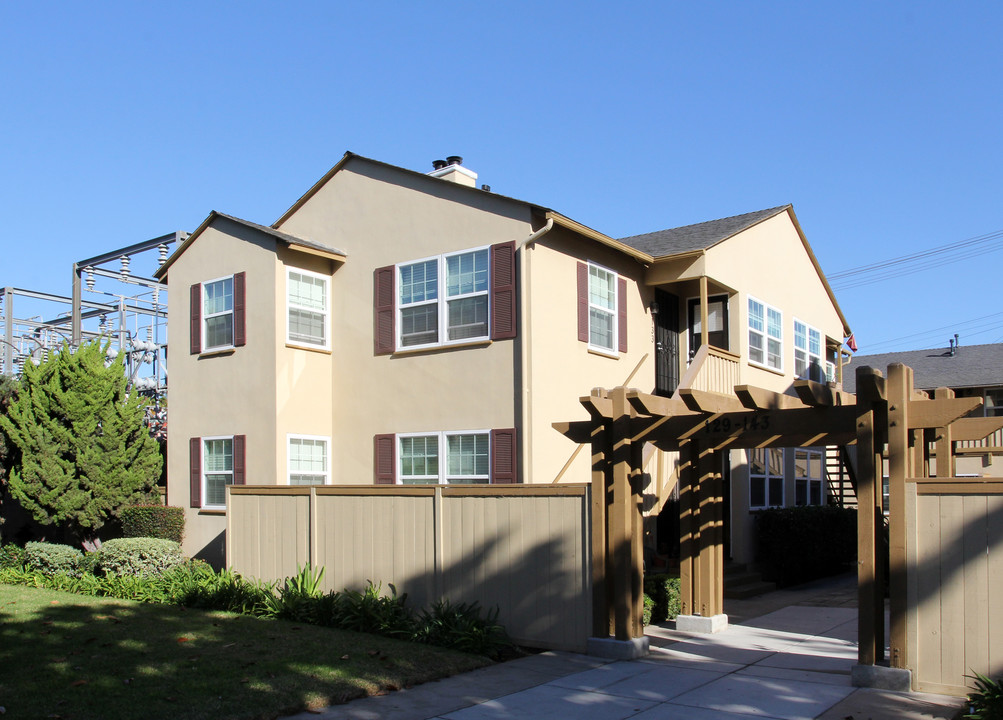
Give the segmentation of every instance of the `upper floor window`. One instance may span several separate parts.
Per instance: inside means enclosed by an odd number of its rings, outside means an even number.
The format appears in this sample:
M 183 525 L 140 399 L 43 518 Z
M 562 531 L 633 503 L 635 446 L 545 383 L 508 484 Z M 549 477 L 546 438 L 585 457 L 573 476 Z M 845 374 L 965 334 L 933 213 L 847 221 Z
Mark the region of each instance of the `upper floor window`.
M 299 436 L 289 435 L 288 440 L 288 481 L 290 485 L 306 485 L 329 484 L 328 438 L 313 436 Z
M 190 353 L 195 354 L 208 351 L 225 350 L 244 345 L 246 341 L 245 322 L 246 273 L 239 272 L 232 275 L 192 285 L 190 289 Z
M 779 371 L 783 371 L 783 320 L 781 311 L 749 296 L 748 303 L 749 359 L 751 363 Z
M 822 353 L 822 336 L 819 330 L 794 319 L 794 352 L 795 374 L 798 378 L 811 380 L 817 382 L 826 382 L 827 374 Z
M 287 274 L 287 306 L 288 328 L 287 341 L 292 344 L 325 349 L 330 347 L 329 335 L 328 284 L 329 278 L 309 271 L 288 269 Z
M 232 276 L 202 284 L 202 295 L 203 335 L 202 350 L 210 350 L 234 346 L 234 327 L 233 280 Z
M 611 352 L 615 351 L 617 304 L 617 277 L 615 273 L 593 264 L 589 263 L 588 267 L 589 275 L 589 344 L 594 347 Z
M 488 247 L 466 252 L 449 254 L 416 262 L 398 265 L 399 347 L 404 348 L 454 343 L 470 340 L 489 339 L 488 321 L 490 273 Z

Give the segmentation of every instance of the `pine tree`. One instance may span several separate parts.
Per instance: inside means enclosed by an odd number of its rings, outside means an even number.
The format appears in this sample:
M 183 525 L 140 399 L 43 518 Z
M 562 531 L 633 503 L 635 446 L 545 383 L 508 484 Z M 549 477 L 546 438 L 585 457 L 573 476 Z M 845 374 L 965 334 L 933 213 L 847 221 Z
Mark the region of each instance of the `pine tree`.
M 72 350 L 65 347 L 38 366 L 26 362 L 17 393 L 0 422 L 0 427 L 17 451 L 8 481 L 9 494 L 41 524 L 55 527 L 90 549 L 95 548 L 99 530 L 123 507 L 147 496 L 159 477 L 162 461 L 157 442 L 151 437 L 143 422 L 145 401 L 134 394 L 127 398 L 127 381 L 120 356 L 105 367 L 105 347 L 94 341 Z

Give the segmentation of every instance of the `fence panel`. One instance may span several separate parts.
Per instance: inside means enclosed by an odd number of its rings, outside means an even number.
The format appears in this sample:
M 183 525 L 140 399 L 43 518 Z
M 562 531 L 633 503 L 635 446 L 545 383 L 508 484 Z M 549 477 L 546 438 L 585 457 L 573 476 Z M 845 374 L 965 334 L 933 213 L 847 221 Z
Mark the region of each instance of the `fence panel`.
M 499 620 L 519 644 L 583 651 L 591 626 L 591 602 L 589 490 L 588 485 L 563 485 L 378 487 L 374 486 L 265 487 L 231 486 L 228 491 L 227 565 L 241 573 L 269 581 L 286 577 L 308 562 L 325 569 L 326 590 L 362 589 L 370 579 L 409 594 L 409 603 L 422 607 L 443 596 L 453 602 L 478 602 L 483 608 L 499 608 Z

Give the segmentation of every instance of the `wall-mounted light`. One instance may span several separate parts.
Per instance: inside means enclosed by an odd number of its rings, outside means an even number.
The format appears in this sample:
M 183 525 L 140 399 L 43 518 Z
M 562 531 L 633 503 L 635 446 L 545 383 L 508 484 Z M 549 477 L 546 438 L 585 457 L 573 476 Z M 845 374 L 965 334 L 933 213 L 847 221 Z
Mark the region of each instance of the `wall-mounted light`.
M 657 302 L 653 300 L 649 304 L 649 310 L 652 315 L 657 315 L 659 312 L 659 307 Z

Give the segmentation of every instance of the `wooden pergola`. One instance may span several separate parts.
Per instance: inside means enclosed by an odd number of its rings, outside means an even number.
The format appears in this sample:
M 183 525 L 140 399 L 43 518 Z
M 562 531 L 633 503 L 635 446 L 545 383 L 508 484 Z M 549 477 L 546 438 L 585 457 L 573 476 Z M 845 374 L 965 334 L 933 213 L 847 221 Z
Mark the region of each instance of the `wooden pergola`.
M 735 386 L 733 396 L 684 388 L 668 399 L 624 387 L 594 390 L 580 401 L 592 416 L 589 420 L 554 424 L 555 428 L 574 441 L 592 445 L 592 528 L 593 636 L 629 640 L 643 637 L 642 454 L 644 443 L 679 454 L 681 615 L 705 618 L 723 617 L 723 516 L 722 453 L 735 449 L 857 445 L 859 608 L 859 663 L 872 665 L 883 660 L 884 577 L 879 553 L 884 521 L 881 487 L 882 453 L 887 443 L 891 482 L 891 568 L 892 666 L 904 656 L 905 578 L 904 524 L 895 520 L 905 478 L 929 473 L 930 445 L 934 444 L 940 475 L 953 474 L 952 441 L 981 439 L 1003 426 L 1003 418 L 963 418 L 981 405 L 981 398 L 954 398 L 950 390 L 938 390 L 933 398 L 912 389 L 912 370 L 902 365 L 892 365 L 887 380 L 878 371 L 865 367 L 857 369 L 857 395 L 847 394 L 829 386 L 808 381 L 794 382 L 795 397 L 748 385 Z

